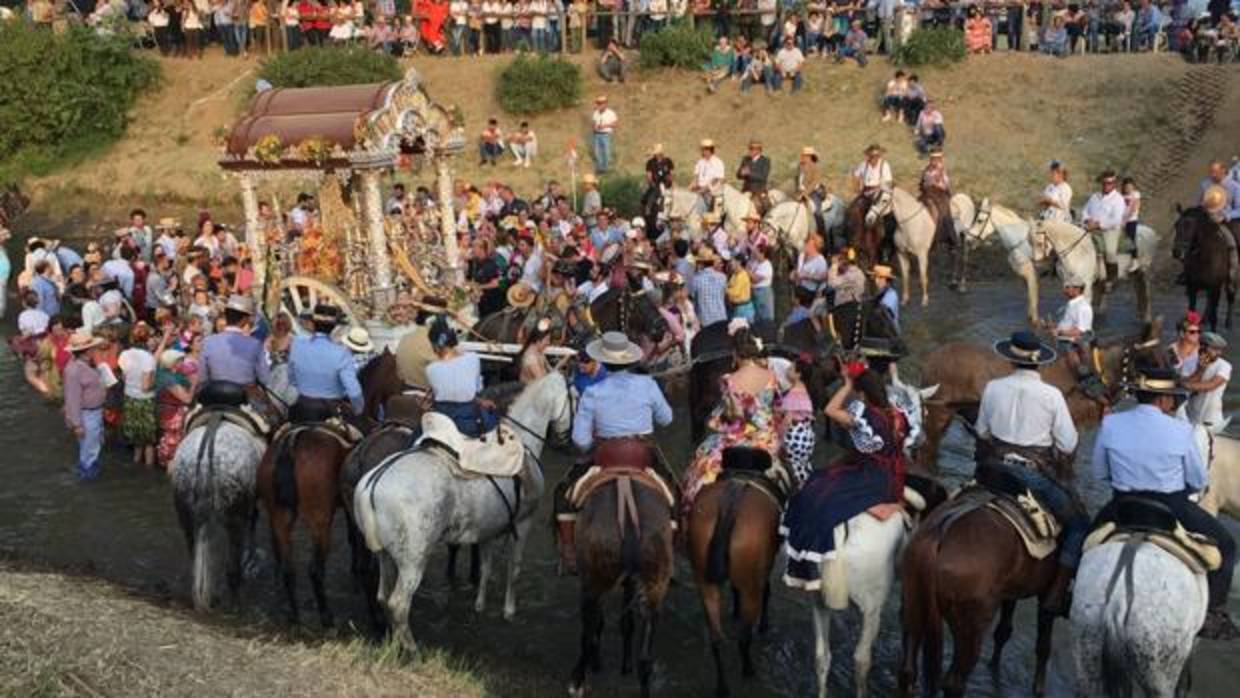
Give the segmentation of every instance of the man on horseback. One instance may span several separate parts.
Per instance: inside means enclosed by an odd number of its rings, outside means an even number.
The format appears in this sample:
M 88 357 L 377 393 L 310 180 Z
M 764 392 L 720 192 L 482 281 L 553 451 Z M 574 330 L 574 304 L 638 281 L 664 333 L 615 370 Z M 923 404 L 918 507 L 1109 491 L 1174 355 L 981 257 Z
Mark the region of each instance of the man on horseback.
M 689 189 L 701 197 L 705 214 L 713 212 L 717 201 L 721 199 L 726 173 L 724 162 L 716 154 L 716 147 L 714 141 L 710 139 L 703 139 L 700 144 L 701 157 L 694 166 L 692 182 Z
M 1240 182 L 1228 176 L 1225 166 L 1220 160 L 1210 163 L 1209 174 L 1201 183 L 1201 206 L 1219 225 L 1223 232 L 1227 232 L 1231 235 L 1223 235 L 1229 248 L 1231 285 L 1234 288 L 1240 285 L 1240 259 L 1237 255 L 1237 248 L 1240 244 Z
M 929 150 L 929 163 L 923 171 L 919 184 L 922 203 L 927 206 L 932 218 L 936 223 L 935 241 L 947 242 L 949 247 L 954 248 L 957 242 L 955 227 L 952 216 L 950 179 L 945 165 L 943 151 L 939 146 Z
M 1108 247 L 1106 240 L 1112 237 L 1117 241 L 1121 235 L 1126 207 L 1122 194 L 1118 191 L 1116 173 L 1111 170 L 1105 170 L 1098 178 L 1102 190 L 1091 195 L 1081 213 L 1081 221 L 1086 231 L 1094 235 L 1095 245 L 1104 263 L 1106 283 L 1109 288 L 1118 274 L 1118 268 L 1114 258 L 1115 252 Z
M 758 139 L 752 139 L 748 145 L 748 152 L 742 159 L 738 168 L 736 175 L 741 182 L 741 191 L 749 195 L 759 215 L 764 215 L 769 207 L 769 201 L 767 195 L 771 165 L 770 160 L 763 152 L 763 145 Z
M 654 226 L 659 212 L 663 209 L 665 193 L 671 189 L 673 185 L 674 162 L 664 152 L 664 146 L 660 143 L 655 143 L 650 152 L 650 156 L 645 165 L 645 174 L 647 186 L 642 198 L 642 206 L 646 216 L 648 226 Z
M 1045 605 L 1048 610 L 1062 614 L 1068 610 L 1068 588 L 1078 565 L 1084 540 L 1089 528 L 1089 520 L 1071 487 L 1072 460 L 1078 441 L 1078 435 L 1062 392 L 1043 381 L 1038 372 L 1039 367 L 1055 361 L 1056 351 L 1044 344 L 1031 331 L 1020 331 L 995 344 L 995 351 L 1014 366 L 1011 375 L 989 381 L 984 388 L 975 427 L 977 446 L 975 478 L 980 484 L 1005 491 L 1003 481 L 1017 481 L 1060 521 L 1063 530 L 1058 547 L 1059 571 Z
M 560 552 L 565 568 L 571 572 L 576 570 L 574 521 L 576 516 L 567 499 L 567 494 L 592 465 L 621 465 L 635 468 L 652 467 L 669 485 L 674 482 L 651 439 L 655 426 L 667 427 L 672 422 L 673 412 L 658 384 L 650 376 L 630 372 L 644 358 L 641 349 L 621 332 L 608 332 L 587 346 L 586 353 L 606 369 L 606 378 L 588 387 L 581 397 L 573 423 L 572 442 L 584 453 L 592 453 L 591 457 L 579 460 L 556 489 L 555 503 Z
M 1154 501 L 1166 507 L 1187 530 L 1207 536 L 1217 544 L 1222 560 L 1221 566 L 1207 575 L 1209 591 L 1209 609 L 1199 635 L 1209 639 L 1233 640 L 1240 634 L 1225 610 L 1236 558 L 1235 540 L 1213 516 L 1189 499 L 1190 494 L 1201 491 L 1208 485 L 1208 472 L 1197 445 L 1191 425 L 1172 416 L 1189 392 L 1179 386 L 1175 369 L 1149 368 L 1141 371 L 1136 390 L 1137 408 L 1110 414 L 1104 418 L 1094 446 L 1092 464 L 1095 476 L 1112 487 L 1113 498 L 1097 517 L 1098 522 L 1114 520 L 1123 500 L 1138 497 Z
M 1105 397 L 1106 388 L 1092 366 L 1089 353 L 1094 341 L 1093 322 L 1093 309 L 1089 299 L 1084 294 L 1085 282 L 1078 276 L 1072 273 L 1063 280 L 1063 291 L 1068 300 L 1061 312 L 1059 321 L 1051 327 L 1058 345 L 1059 351 L 1064 352 L 1080 383 L 1082 389 L 1091 399 L 1100 400 Z
M 339 310 L 331 305 L 317 304 L 311 316 L 313 335 L 309 337 L 297 337 L 292 342 L 288 361 L 290 381 L 300 396 L 289 411 L 290 420 L 294 422 L 319 422 L 338 415 L 346 408 L 355 416 L 363 413 L 364 401 L 357 375 L 357 369 L 350 350 L 332 340 L 331 335 L 339 320 Z
M 827 196 L 827 186 L 818 167 L 819 155 L 813 147 L 807 145 L 801 149 L 798 165 L 797 178 L 797 197 L 799 201 L 809 207 L 814 219 L 814 227 L 818 234 L 826 239 L 827 233 L 822 215 L 822 205 Z
M 858 197 L 853 203 L 862 205 L 862 214 L 866 214 L 882 192 L 891 193 L 893 186 L 893 180 L 892 171 L 884 156 L 886 151 L 881 145 L 871 144 L 864 152 L 865 158 L 853 172 L 854 187 L 858 192 Z
M 224 312 L 225 330 L 208 337 L 203 342 L 202 360 L 203 382 L 202 394 L 209 396 L 219 390 L 244 391 L 253 403 L 258 394 L 258 384 L 267 385 L 271 379 L 262 341 L 250 335 L 253 310 L 253 299 L 239 295 L 233 295 L 228 299 Z

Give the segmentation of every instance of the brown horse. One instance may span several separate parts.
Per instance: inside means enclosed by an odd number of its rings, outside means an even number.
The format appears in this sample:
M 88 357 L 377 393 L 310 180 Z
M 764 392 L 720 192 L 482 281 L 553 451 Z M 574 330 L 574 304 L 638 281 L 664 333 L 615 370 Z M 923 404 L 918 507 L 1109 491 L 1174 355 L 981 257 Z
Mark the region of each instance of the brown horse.
M 580 562 L 582 627 L 581 652 L 571 678 L 570 695 L 584 696 L 587 670 L 599 671 L 601 637 L 604 624 L 602 597 L 619 584 L 623 594 L 621 625 L 623 639 L 622 674 L 631 674 L 633 663 L 632 641 L 636 623 L 633 615 L 640 610 L 642 624 L 637 663 L 642 698 L 649 698 L 653 665 L 653 640 L 657 616 L 670 584 L 673 565 L 672 508 L 662 494 L 633 477 L 622 476 L 617 479 L 601 485 L 584 499 L 575 527 L 577 558 Z
M 921 467 L 928 472 L 937 472 L 938 448 L 953 418 L 959 414 L 970 426 L 975 422 L 984 386 L 992 380 L 1012 373 L 1013 366 L 986 346 L 965 342 L 952 342 L 939 347 L 925 357 L 922 370 L 922 383 L 940 386 L 935 398 L 926 402 L 925 443 L 919 454 Z M 1064 356 L 1040 370 L 1043 379 L 1062 391 L 1077 429 L 1091 428 L 1099 424 L 1106 408 L 1121 396 L 1134 368 L 1139 365 L 1166 361 L 1157 345 L 1162 321 L 1157 318 L 1135 336 L 1117 340 L 1100 341 L 1094 357 L 1095 367 L 1108 391 L 1107 397 L 1101 401 L 1084 394 L 1074 370 Z
M 1184 209 L 1177 207 L 1178 217 L 1174 226 L 1175 234 L 1173 246 L 1173 256 L 1182 261 L 1189 309 L 1196 311 L 1198 292 L 1206 291 L 1206 308 L 1204 318 L 1212 330 L 1217 330 L 1219 297 L 1226 291 L 1227 301 L 1226 327 L 1231 329 L 1231 309 L 1235 299 L 1235 290 L 1229 284 L 1230 276 L 1229 271 L 1230 253 L 1223 235 L 1230 235 L 1231 231 L 1215 222 L 1201 206 Z
M 943 693 L 950 697 L 964 696 L 967 678 L 980 656 L 983 638 L 997 610 L 1002 614 L 995 630 L 991 669 L 999 670 L 1003 647 L 1011 635 L 1013 614 L 1017 600 L 1034 596 L 1039 597 L 1034 695 L 1044 696 L 1046 667 L 1050 653 L 1054 615 L 1043 608 L 1058 571 L 1054 554 L 1038 561 L 1029 555 L 1019 534 L 1001 515 L 982 506 L 961 515 L 951 503 L 936 510 L 915 530 L 902 558 L 902 589 L 903 658 L 899 681 L 901 695 L 912 696 L 920 654 L 924 696 L 937 696 L 942 670 L 942 624 L 946 621 L 953 638 L 952 666 L 943 681 Z
M 750 484 L 738 479 L 722 479 L 702 488 L 695 499 L 688 517 L 687 548 L 709 627 L 712 653 L 716 667 L 716 696 L 729 695 L 721 647 L 723 638 L 721 600 L 724 584 L 730 582 L 737 600 L 741 625 L 738 639 L 742 662 L 742 675 L 748 679 L 757 673 L 750 654 L 755 624 L 759 624 L 759 631 L 765 631 L 770 590 L 769 578 L 780 543 L 778 528 L 783 508 L 773 493 L 762 489 L 762 483 Z
M 896 222 L 890 217 L 881 217 L 872 224 L 867 224 L 867 215 L 872 205 L 870 199 L 859 195 L 849 205 L 845 212 L 844 225 L 848 244 L 858 251 L 858 265 L 866 270 L 890 256 L 890 250 L 884 249 L 887 245 L 886 241 L 890 238 L 888 231 L 894 232 Z

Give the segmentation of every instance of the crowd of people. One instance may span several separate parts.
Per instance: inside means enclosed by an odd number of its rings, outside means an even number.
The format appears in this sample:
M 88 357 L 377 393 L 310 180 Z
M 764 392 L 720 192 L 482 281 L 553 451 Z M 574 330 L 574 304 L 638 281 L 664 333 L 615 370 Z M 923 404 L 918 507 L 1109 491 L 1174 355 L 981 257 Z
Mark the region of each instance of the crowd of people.
M 76 14 L 109 32 L 119 24 L 134 23 L 150 44 L 165 54 L 199 58 L 205 45 L 217 42 L 227 54 L 240 56 L 332 43 L 358 43 L 399 56 L 417 53 L 467 55 L 523 50 L 540 52 L 583 51 L 591 36 L 602 53 L 600 65 L 614 67 L 608 45 L 639 48 L 642 36 L 689 15 L 723 39 L 740 40 L 775 64 L 764 78 L 755 67 L 753 82 L 770 82 L 773 75 L 788 78 L 790 55 L 780 62 L 775 55 L 791 46 L 805 58 L 819 56 L 852 59 L 864 67 L 868 51 L 891 54 L 917 26 L 950 25 L 962 28 L 969 53 L 988 53 L 999 48 L 1001 35 L 1008 50 L 1030 50 L 1064 57 L 1079 52 L 1156 50 L 1164 47 L 1199 60 L 1234 61 L 1240 45 L 1237 11 L 1228 0 L 1154 2 L 1150 0 L 1015 3 L 1009 2 L 953 3 L 934 0 L 907 2 L 900 0 L 815 0 L 804 5 L 780 0 L 597 0 L 415 0 L 399 3 L 394 0 L 92 0 L 63 4 L 50 0 L 32 0 L 24 12 L 33 23 L 51 25 L 59 16 Z

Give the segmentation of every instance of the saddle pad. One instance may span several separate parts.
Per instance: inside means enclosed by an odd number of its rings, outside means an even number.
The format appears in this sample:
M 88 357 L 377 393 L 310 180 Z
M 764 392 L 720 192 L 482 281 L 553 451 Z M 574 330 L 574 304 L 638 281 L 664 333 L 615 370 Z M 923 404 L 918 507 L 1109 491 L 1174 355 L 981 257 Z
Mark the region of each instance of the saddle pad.
M 276 443 L 292 434 L 313 429 L 334 439 L 345 449 L 351 449 L 354 444 L 362 438 L 362 433 L 355 427 L 337 418 L 333 418 L 324 422 L 304 423 L 285 423 L 278 428 L 272 438 L 272 442 Z
M 1085 552 L 1106 543 L 1148 542 L 1157 546 L 1180 560 L 1196 574 L 1203 574 L 1217 570 L 1222 564 L 1220 552 L 1214 543 L 1202 536 L 1190 532 L 1177 522 L 1175 531 L 1171 534 L 1120 529 L 1114 522 L 1108 522 L 1098 527 L 1087 536 L 1083 548 Z
M 266 438 L 271 430 L 268 422 L 256 411 L 248 405 L 226 408 L 197 405 L 188 412 L 184 419 L 184 427 L 183 432 L 187 434 L 196 428 L 206 425 L 214 415 L 218 415 L 224 420 L 250 432 L 260 438 Z
M 460 433 L 452 419 L 438 412 L 426 412 L 422 417 L 423 434 L 415 444 L 415 448 L 428 441 L 440 444 L 455 455 L 457 469 L 452 470 L 456 476 L 465 478 L 488 477 L 517 477 L 524 467 L 525 448 L 523 444 L 511 428 L 503 425 L 479 438 L 469 438 Z
M 1039 560 L 1046 558 L 1056 550 L 1060 526 L 1055 517 L 1043 508 L 1033 496 L 1026 494 L 1013 499 L 995 495 L 985 504 L 986 508 L 997 512 L 1011 523 L 1021 537 L 1030 556 Z
M 641 469 L 626 469 L 617 467 L 603 468 L 592 466 L 574 485 L 568 493 L 567 498 L 571 506 L 578 510 L 594 491 L 606 484 L 622 477 L 630 477 L 654 489 L 664 497 L 669 507 L 676 508 L 676 499 L 672 490 L 658 473 L 649 468 Z

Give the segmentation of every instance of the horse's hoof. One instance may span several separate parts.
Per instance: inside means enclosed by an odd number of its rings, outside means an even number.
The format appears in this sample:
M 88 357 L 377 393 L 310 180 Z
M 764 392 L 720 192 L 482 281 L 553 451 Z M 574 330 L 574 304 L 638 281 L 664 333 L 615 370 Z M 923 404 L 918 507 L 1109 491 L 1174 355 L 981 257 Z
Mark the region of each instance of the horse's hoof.
M 570 697 L 575 698 L 582 698 L 586 692 L 584 684 L 576 686 L 570 684 L 568 691 Z
M 503 612 L 503 619 L 510 622 L 514 620 L 516 612 L 515 606 L 506 606 Z
M 485 602 L 480 600 L 475 602 L 474 608 L 475 612 L 480 614 L 485 612 Z

